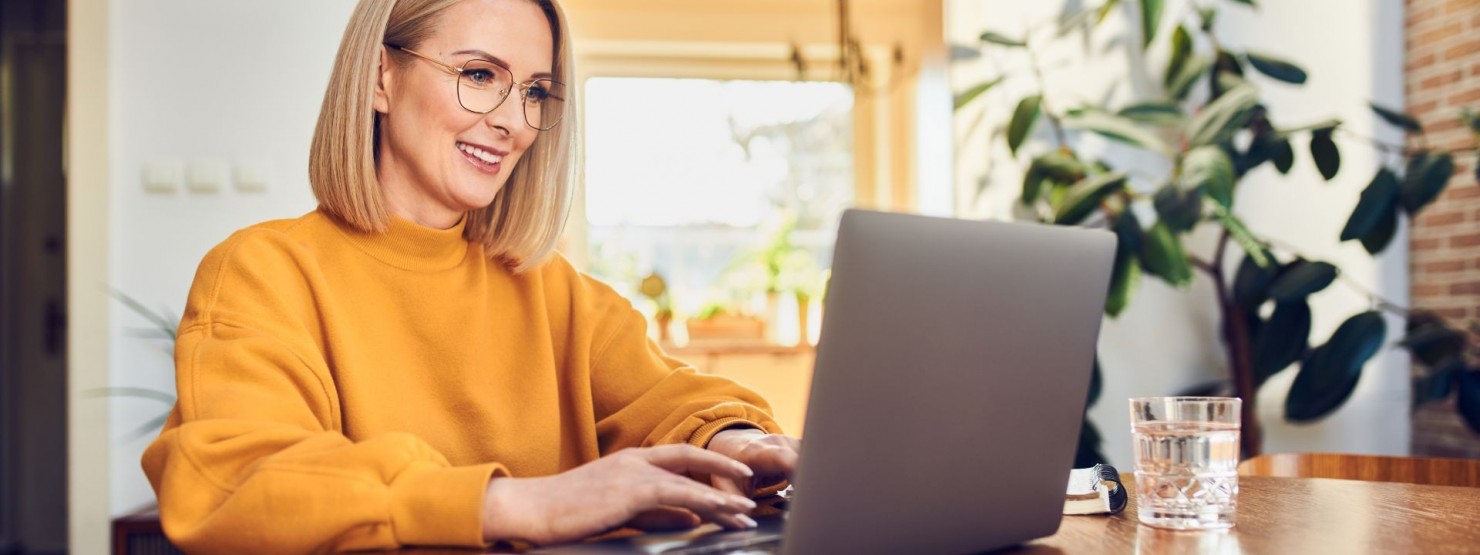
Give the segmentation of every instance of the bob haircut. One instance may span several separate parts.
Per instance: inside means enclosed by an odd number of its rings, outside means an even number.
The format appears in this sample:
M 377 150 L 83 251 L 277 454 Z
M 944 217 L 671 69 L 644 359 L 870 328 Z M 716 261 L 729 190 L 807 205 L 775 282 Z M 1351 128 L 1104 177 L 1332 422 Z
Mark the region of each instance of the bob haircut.
M 386 231 L 390 220 L 376 172 L 380 117 L 371 105 L 384 43 L 415 48 L 432 34 L 442 11 L 462 0 L 361 0 L 353 11 L 340 44 L 313 137 L 309 160 L 309 177 L 315 197 L 326 212 L 361 232 L 378 233 Z M 482 244 L 486 255 L 521 273 L 538 265 L 553 254 L 569 213 L 577 171 L 575 164 L 579 148 L 576 127 L 575 86 L 568 86 L 560 126 L 540 132 L 489 206 L 467 212 L 464 238 Z M 554 47 L 552 72 L 558 82 L 574 83 L 567 19 L 557 0 L 508 0 L 532 2 L 541 8 L 550 24 Z M 402 54 L 394 51 L 391 59 L 400 61 Z

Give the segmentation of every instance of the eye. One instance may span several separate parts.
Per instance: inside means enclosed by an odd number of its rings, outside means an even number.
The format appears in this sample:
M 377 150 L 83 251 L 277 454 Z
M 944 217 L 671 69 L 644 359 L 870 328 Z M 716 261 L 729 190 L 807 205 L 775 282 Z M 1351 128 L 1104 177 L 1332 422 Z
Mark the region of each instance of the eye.
M 526 101 L 532 103 L 540 103 L 546 100 L 549 96 L 549 91 L 541 83 L 535 83 L 528 87 L 525 94 Z
M 479 68 L 475 69 L 464 69 L 463 76 L 476 84 L 483 85 L 490 84 L 496 81 L 496 76 L 493 71 L 486 69 Z

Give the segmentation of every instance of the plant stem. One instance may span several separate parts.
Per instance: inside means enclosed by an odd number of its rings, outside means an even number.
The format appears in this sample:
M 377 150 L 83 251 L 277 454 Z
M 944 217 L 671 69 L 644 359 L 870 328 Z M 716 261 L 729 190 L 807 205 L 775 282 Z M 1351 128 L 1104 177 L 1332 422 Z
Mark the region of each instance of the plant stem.
M 1057 145 L 1061 150 L 1067 145 L 1067 141 L 1060 118 L 1051 108 L 1048 102 L 1046 93 L 1047 89 L 1045 80 L 1036 54 L 1031 45 L 1025 43 L 1024 48 L 1028 55 L 1031 68 L 1040 92 L 1040 111 L 1048 120 L 1052 128 Z
M 1368 142 L 1374 148 L 1384 152 L 1404 156 L 1410 156 L 1428 151 L 1425 147 L 1411 148 L 1386 142 L 1338 127 L 1337 130 L 1343 134 L 1358 140 Z M 1469 146 L 1435 151 L 1442 153 L 1446 153 L 1451 155 L 1468 153 L 1477 151 L 1477 146 Z
M 1210 262 L 1193 259 L 1195 265 L 1209 274 L 1213 281 L 1220 309 L 1225 348 L 1229 363 L 1229 368 L 1236 396 L 1242 399 L 1241 420 L 1241 458 L 1250 458 L 1260 454 L 1262 446 L 1262 430 L 1257 418 L 1256 402 L 1257 392 L 1254 381 L 1249 338 L 1243 312 L 1234 303 L 1229 285 L 1224 273 L 1224 254 L 1231 238 L 1228 231 L 1224 228 L 1219 239 L 1214 259 Z

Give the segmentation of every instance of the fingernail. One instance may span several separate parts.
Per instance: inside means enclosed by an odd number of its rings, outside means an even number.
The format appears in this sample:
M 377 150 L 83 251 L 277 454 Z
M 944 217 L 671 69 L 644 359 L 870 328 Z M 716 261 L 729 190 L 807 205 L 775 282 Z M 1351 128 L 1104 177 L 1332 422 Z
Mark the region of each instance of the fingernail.
M 736 462 L 735 465 L 737 469 L 743 476 L 748 477 L 753 477 L 753 472 L 746 464 Z
M 732 496 L 737 500 L 737 504 L 741 505 L 747 509 L 754 509 L 756 505 L 755 501 L 743 496 Z
M 754 528 L 759 525 L 750 517 L 742 514 L 743 515 L 737 515 L 737 518 L 746 525 L 747 528 Z

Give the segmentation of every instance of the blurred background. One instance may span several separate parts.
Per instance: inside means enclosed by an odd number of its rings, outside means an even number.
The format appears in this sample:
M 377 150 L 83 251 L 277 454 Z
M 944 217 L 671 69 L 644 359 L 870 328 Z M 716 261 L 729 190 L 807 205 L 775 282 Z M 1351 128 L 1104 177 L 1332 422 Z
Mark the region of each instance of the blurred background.
M 1235 394 L 1256 400 L 1257 450 L 1480 457 L 1480 378 L 1474 357 L 1480 306 L 1480 188 L 1475 184 L 1477 122 L 1469 107 L 1480 106 L 1480 4 L 1472 0 L 1051 0 L 567 0 L 580 92 L 585 176 L 561 248 L 577 266 L 609 282 L 650 317 L 652 338 L 699 370 L 733 378 L 766 394 L 784 428 L 803 435 L 802 419 L 838 216 L 848 207 L 1109 228 L 1124 244 L 1103 330 L 1080 456 L 1131 466 L 1126 397 L 1183 393 Z M 0 21 L 0 315 L 0 553 L 102 552 L 109 545 L 110 521 L 154 505 L 138 460 L 173 402 L 172 334 L 200 258 L 235 230 L 266 220 L 297 217 L 315 208 L 306 173 L 309 140 L 352 0 L 4 0 Z M 989 359 L 961 372 L 991 372 Z

